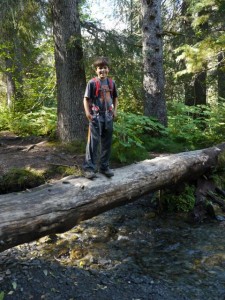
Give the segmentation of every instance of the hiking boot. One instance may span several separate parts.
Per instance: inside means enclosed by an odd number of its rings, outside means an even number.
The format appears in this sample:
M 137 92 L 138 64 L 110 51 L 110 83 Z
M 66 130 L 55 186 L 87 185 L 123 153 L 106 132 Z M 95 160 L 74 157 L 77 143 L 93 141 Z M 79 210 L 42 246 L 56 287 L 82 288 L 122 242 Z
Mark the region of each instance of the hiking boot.
M 100 173 L 101 173 L 110 178 L 110 177 L 114 176 L 114 172 L 109 168 L 108 168 L 104 170 L 100 169 Z
M 85 178 L 90 179 L 96 178 L 97 176 L 94 171 L 88 170 L 84 172 L 84 174 Z

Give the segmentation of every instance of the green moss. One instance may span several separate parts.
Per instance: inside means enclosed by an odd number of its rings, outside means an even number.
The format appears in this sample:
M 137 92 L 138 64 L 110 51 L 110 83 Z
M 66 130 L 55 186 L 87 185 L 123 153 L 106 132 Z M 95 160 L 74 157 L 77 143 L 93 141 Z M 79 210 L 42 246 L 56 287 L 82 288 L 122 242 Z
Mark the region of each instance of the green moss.
M 57 174 L 60 178 L 63 177 L 69 176 L 71 175 L 80 176 L 82 175 L 82 171 L 79 167 L 73 166 L 67 166 L 59 165 L 61 166 L 53 165 L 45 171 L 44 176 L 47 179 L 45 180 L 51 179 L 54 175 L 54 178 Z
M 28 169 L 20 169 L 14 168 L 10 170 L 7 173 L 0 177 L 0 193 L 5 194 L 3 193 L 15 192 L 20 191 L 38 186 L 45 183 L 45 179 L 42 173 Z

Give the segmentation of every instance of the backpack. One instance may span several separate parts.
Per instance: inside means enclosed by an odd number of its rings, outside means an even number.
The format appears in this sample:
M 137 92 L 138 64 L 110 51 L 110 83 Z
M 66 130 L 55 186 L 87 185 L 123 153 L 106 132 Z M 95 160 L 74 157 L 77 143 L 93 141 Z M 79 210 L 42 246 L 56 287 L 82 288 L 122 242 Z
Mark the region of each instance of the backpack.
M 100 81 L 97 77 L 93 77 L 95 78 L 92 78 L 92 80 L 94 83 L 94 90 L 93 92 L 95 98 L 96 96 L 96 99 L 99 95 L 99 90 L 101 89 L 101 85 Z M 110 90 L 111 98 L 113 98 L 113 88 L 114 86 L 112 78 L 107 78 L 109 89 Z

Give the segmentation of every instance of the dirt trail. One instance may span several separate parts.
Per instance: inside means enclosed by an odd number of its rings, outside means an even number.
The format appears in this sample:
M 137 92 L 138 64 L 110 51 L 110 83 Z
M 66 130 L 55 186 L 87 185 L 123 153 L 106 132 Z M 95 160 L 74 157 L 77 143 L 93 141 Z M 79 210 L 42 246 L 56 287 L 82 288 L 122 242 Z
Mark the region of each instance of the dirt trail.
M 77 166 L 81 166 L 83 161 L 83 155 L 77 155 L 69 153 L 64 151 L 61 147 L 57 147 L 52 144 L 48 142 L 47 138 L 35 137 L 36 136 L 26 137 L 20 137 L 6 132 L 0 134 L 0 175 L 6 174 L 10 169 L 15 168 L 28 168 L 36 170 L 43 171 L 47 170 L 51 166 L 66 166 L 70 167 Z M 58 180 L 59 178 L 58 174 L 52 174 L 51 177 L 52 180 Z

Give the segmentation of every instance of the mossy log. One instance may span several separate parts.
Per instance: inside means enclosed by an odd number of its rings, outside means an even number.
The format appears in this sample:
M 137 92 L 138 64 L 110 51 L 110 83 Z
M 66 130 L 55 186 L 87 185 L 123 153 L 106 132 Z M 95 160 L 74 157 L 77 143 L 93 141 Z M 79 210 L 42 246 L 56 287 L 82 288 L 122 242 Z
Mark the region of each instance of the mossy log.
M 147 160 L 121 168 L 115 169 L 115 176 L 109 179 L 104 176 L 99 174 L 97 179 L 91 180 L 81 177 L 73 178 L 69 177 L 59 181 L 57 183 L 44 185 L 24 192 L 7 194 L 0 196 L 0 251 L 3 251 L 14 246 L 37 239 L 49 234 L 65 232 L 73 227 L 83 220 L 90 218 L 114 207 L 133 201 L 143 195 L 184 181 L 197 178 L 216 166 L 218 156 L 222 148 L 218 146 L 201 150 L 180 153 L 172 155 L 158 157 L 150 160 Z

